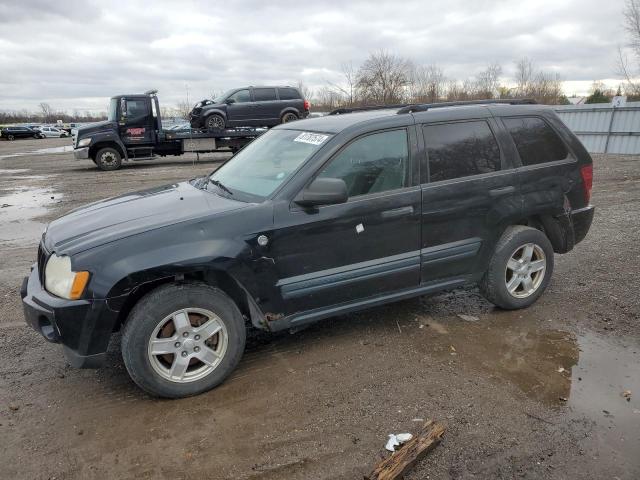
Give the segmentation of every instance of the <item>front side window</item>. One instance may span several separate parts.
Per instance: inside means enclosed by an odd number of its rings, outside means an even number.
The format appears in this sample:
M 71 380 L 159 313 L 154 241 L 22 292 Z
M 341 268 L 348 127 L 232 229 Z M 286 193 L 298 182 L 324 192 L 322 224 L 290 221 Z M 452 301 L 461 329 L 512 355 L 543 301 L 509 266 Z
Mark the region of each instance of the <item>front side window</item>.
M 568 149 L 558 136 L 545 121 L 537 117 L 514 117 L 512 118 L 503 118 L 504 124 L 509 131 L 515 143 L 523 165 L 532 165 L 566 159 L 569 155 Z
M 254 97 L 255 101 L 276 101 L 276 92 L 275 88 L 254 88 Z
M 471 121 L 455 123 L 428 125 L 424 126 L 424 133 L 427 150 L 429 169 L 429 181 L 433 182 L 458 178 L 493 172 L 500 170 L 501 164 L 500 150 L 487 121 Z
M 345 181 L 349 197 L 382 192 L 402 188 L 408 185 L 408 169 L 409 159 L 407 139 L 407 133 L 405 129 L 401 129 L 368 135 L 355 140 L 335 156 L 321 172 L 319 177 L 334 178 L 339 178 Z
M 146 100 L 142 99 L 138 99 L 134 100 L 130 99 L 126 101 L 126 116 L 129 121 L 138 118 L 146 116 L 147 112 L 146 105 Z
M 295 130 L 270 130 L 253 141 L 244 148 L 236 155 L 211 175 L 210 179 L 223 185 L 220 193 L 224 195 L 224 188 L 229 190 L 233 199 L 252 202 L 261 201 L 270 195 L 284 182 L 310 157 L 329 140 L 330 135 L 324 134 L 303 132 Z
M 246 90 L 240 90 L 229 96 L 228 99 L 232 100 L 236 103 L 244 103 L 251 102 L 251 98 L 250 93 L 248 89 L 244 89 Z

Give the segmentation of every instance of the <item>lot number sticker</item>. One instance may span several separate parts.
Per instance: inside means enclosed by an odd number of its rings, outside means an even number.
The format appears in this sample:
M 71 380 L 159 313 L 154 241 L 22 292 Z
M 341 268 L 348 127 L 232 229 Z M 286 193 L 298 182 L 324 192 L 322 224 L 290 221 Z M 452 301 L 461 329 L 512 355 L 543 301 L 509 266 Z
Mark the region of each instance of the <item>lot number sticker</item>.
M 319 145 L 323 143 L 328 137 L 328 135 L 319 134 L 313 133 L 303 132 L 294 139 L 295 142 L 301 142 L 315 145 Z

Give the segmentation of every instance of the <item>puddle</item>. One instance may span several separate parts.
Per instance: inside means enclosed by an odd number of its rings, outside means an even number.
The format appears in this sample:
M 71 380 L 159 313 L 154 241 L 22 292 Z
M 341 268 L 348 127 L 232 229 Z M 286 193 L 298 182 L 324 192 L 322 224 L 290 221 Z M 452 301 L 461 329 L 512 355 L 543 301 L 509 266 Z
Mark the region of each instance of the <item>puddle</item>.
M 52 189 L 40 188 L 33 189 L 21 189 L 0 197 L 0 245 L 22 245 L 26 242 L 38 241 L 46 225 L 33 219 L 45 215 L 50 206 L 60 201 L 63 195 L 55 193 Z
M 4 155 L 0 155 L 0 160 L 13 157 L 17 157 L 31 155 L 63 154 L 74 151 L 73 145 L 66 145 L 64 146 L 54 147 L 39 149 L 27 152 L 20 152 L 9 154 Z
M 424 321 L 437 336 L 437 341 L 431 347 L 468 365 L 479 368 L 498 378 L 513 384 L 529 397 L 559 411 L 564 409 L 586 417 L 595 424 L 594 433 L 601 447 L 628 458 L 640 451 L 640 345 L 622 345 L 591 333 L 576 335 L 554 329 L 542 330 L 539 325 L 510 313 L 503 313 L 496 321 L 483 321 L 471 324 L 459 319 L 436 322 L 430 319 Z M 631 392 L 628 400 L 624 395 L 625 391 Z

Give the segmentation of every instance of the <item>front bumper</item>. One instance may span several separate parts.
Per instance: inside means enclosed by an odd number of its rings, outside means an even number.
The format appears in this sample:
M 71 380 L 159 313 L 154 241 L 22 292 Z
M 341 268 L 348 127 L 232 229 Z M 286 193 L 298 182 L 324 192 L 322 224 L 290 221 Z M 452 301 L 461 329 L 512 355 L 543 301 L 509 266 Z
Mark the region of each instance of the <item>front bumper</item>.
M 77 159 L 89 159 L 89 147 L 84 147 L 82 148 L 78 148 L 74 149 L 74 158 Z
M 106 352 L 113 328 L 117 318 L 118 312 L 110 309 L 107 300 L 86 299 L 82 300 L 67 300 L 49 294 L 43 287 L 41 283 L 37 264 L 35 264 L 29 276 L 24 278 L 21 290 L 21 295 L 26 323 L 43 336 L 48 341 L 62 344 L 65 357 L 72 366 L 79 368 L 97 368 L 103 365 L 106 359 Z

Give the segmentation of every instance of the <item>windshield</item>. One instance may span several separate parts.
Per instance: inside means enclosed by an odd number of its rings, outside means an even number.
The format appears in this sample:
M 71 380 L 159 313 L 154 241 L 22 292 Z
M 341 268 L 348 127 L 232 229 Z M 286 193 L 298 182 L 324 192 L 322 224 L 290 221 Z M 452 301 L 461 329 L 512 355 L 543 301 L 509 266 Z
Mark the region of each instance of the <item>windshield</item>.
M 227 97 L 228 96 L 236 90 L 230 89 L 232 90 L 227 90 L 227 91 L 213 98 L 213 102 L 216 103 L 222 103 Z
M 328 140 L 329 135 L 325 134 L 311 133 L 294 130 L 270 130 L 253 141 L 210 176 L 210 180 L 223 185 L 222 190 L 227 190 L 232 193 L 234 199 L 245 201 L 261 201 L 270 195 Z
M 108 121 L 117 121 L 117 108 L 118 100 L 115 98 L 111 98 L 110 101 L 108 113 Z

